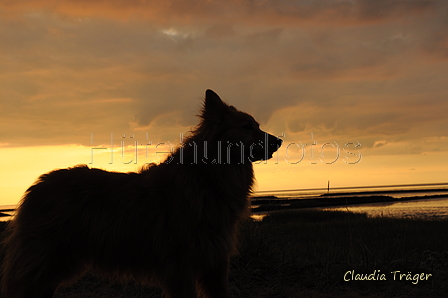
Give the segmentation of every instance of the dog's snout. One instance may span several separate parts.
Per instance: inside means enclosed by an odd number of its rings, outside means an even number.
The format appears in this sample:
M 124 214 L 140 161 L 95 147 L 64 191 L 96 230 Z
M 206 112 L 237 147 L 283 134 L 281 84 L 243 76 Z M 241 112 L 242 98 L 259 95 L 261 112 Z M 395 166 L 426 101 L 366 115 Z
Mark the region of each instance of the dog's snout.
M 284 141 L 278 138 L 276 138 L 275 143 L 279 148 L 282 144 L 283 142 Z
M 269 139 L 268 141 L 270 146 L 274 146 L 278 148 L 282 145 L 283 141 L 283 140 L 272 135 L 269 135 Z

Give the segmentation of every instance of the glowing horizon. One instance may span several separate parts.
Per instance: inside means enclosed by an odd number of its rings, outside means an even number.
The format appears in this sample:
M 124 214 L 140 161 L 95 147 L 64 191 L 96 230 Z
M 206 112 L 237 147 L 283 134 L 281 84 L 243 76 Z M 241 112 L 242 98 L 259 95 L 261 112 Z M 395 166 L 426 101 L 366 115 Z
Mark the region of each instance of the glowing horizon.
M 315 154 L 314 159 L 309 158 L 311 146 L 304 146 L 297 152 L 286 156 L 287 146 L 295 143 L 285 143 L 271 160 L 253 163 L 257 182 L 254 191 L 274 191 L 289 189 L 325 188 L 327 181 L 331 181 L 331 188 L 343 187 L 370 186 L 380 185 L 444 183 L 442 178 L 448 163 L 440 163 L 445 153 L 431 154 L 424 160 L 419 161 L 420 166 L 424 165 L 423 172 L 429 172 L 434 175 L 426 175 L 423 179 L 419 172 L 411 168 L 406 168 L 404 161 L 419 157 L 418 155 L 406 156 L 392 156 L 384 155 L 370 156 L 360 148 L 354 156 L 344 156 L 334 150 L 329 152 L 332 156 L 327 161 L 319 154 Z M 94 167 L 112 171 L 129 172 L 136 171 L 145 164 L 153 162 L 158 163 L 163 160 L 167 153 L 178 145 L 170 142 L 161 142 L 147 148 L 144 144 L 140 144 L 137 151 L 134 145 L 120 145 L 117 141 L 112 149 L 110 143 L 93 146 L 70 145 L 60 146 L 40 146 L 17 148 L 3 148 L 2 151 L 8 159 L 1 158 L 2 165 L 16 169 L 15 175 L 4 171 L 0 172 L 0 178 L 4 185 L 0 205 L 17 204 L 24 192 L 40 175 L 58 168 L 72 167 L 78 164 L 86 164 L 90 167 Z M 390 179 L 391 175 L 396 175 L 395 179 Z M 304 147 L 305 157 L 301 156 Z M 368 172 L 368 176 L 359 175 Z M 381 168 L 375 165 L 382 164 Z

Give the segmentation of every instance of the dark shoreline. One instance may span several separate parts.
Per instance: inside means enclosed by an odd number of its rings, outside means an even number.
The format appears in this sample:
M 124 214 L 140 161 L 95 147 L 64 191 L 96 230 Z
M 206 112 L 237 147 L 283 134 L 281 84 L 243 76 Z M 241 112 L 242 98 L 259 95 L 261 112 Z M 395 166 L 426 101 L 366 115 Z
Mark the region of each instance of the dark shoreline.
M 398 190 L 383 190 L 373 191 L 351 192 L 330 192 L 322 194 L 321 196 L 345 196 L 364 195 L 369 195 L 396 194 L 415 193 L 419 193 L 442 192 L 446 192 L 446 195 L 448 195 L 448 190 L 447 188 L 443 188 L 441 189 L 420 189 Z
M 252 212 L 266 212 L 270 211 L 294 209 L 341 206 L 358 205 L 377 203 L 388 203 L 392 204 L 400 202 L 444 198 L 448 198 L 448 193 L 446 194 L 419 196 L 396 198 L 386 195 L 373 194 L 365 196 L 365 194 L 370 194 L 371 192 L 365 192 L 363 193 L 325 194 L 319 196 L 310 198 L 288 199 L 284 199 L 273 196 L 258 196 L 252 198 Z M 421 192 L 419 189 L 414 192 Z

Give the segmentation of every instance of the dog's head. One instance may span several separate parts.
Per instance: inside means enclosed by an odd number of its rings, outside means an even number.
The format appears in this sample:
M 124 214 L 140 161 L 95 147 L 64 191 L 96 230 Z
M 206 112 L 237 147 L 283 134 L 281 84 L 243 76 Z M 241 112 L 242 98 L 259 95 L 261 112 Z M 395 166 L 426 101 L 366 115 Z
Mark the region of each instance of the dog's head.
M 201 129 L 205 139 L 221 143 L 222 162 L 244 162 L 248 161 L 252 162 L 270 159 L 282 144 L 282 140 L 261 130 L 258 123 L 253 117 L 246 113 L 239 111 L 235 107 L 225 104 L 216 93 L 211 90 L 207 90 L 201 115 L 202 120 L 201 125 Z

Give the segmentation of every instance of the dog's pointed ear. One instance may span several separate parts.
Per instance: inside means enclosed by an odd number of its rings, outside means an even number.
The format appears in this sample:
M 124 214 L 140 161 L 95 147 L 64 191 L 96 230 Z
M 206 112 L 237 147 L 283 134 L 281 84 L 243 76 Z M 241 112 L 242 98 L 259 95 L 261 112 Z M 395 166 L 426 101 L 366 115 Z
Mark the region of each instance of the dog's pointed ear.
M 204 104 L 201 117 L 205 119 L 205 118 L 209 118 L 221 119 L 228 110 L 229 106 L 221 100 L 221 98 L 213 91 L 209 89 L 207 91 L 206 89 Z

